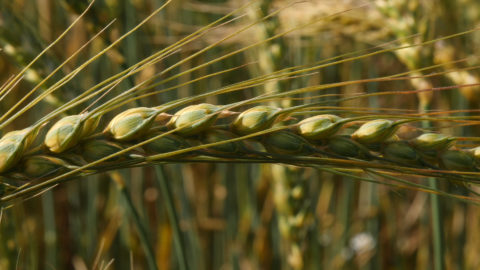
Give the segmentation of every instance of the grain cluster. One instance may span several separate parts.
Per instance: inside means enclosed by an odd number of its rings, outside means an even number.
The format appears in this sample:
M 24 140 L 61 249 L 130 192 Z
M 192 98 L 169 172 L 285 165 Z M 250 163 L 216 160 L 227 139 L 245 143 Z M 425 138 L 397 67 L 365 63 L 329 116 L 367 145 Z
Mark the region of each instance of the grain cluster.
M 99 132 L 100 117 L 91 117 L 87 114 L 65 116 L 51 126 L 44 136 L 42 146 L 32 147 L 40 133 L 38 128 L 28 128 L 7 133 L 0 140 L 0 171 L 5 179 L 14 179 L 24 181 L 47 178 L 93 163 L 84 173 L 95 173 L 127 166 L 143 166 L 153 162 L 193 162 L 205 157 L 219 158 L 224 161 L 283 163 L 293 164 L 306 161 L 301 158 L 316 157 L 321 158 L 309 161 L 324 165 L 350 167 L 349 163 L 338 162 L 347 160 L 363 162 L 361 166 L 379 166 L 384 169 L 395 168 L 421 168 L 436 171 L 450 171 L 477 172 L 480 164 L 480 147 L 465 149 L 455 146 L 455 137 L 434 133 L 425 133 L 412 139 L 403 139 L 396 134 L 399 127 L 409 121 L 400 120 L 376 119 L 359 123 L 353 118 L 345 118 L 330 114 L 322 114 L 311 116 L 300 121 L 287 115 L 291 111 L 271 106 L 256 106 L 239 113 L 229 111 L 222 106 L 203 103 L 185 107 L 171 116 L 160 109 L 143 107 L 129 109 L 112 118 L 103 131 Z M 101 162 L 94 162 L 107 158 Z

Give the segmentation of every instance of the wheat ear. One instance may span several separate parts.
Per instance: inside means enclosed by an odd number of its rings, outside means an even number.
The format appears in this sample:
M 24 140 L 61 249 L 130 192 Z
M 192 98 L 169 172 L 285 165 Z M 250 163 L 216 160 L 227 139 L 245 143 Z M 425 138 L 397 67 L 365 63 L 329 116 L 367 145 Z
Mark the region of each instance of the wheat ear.
M 353 131 L 344 125 L 356 122 L 357 118 L 345 119 L 329 114 L 312 116 L 292 124 L 287 116 L 290 111 L 269 106 L 259 106 L 248 109 L 231 119 L 234 113 L 224 110 L 225 106 L 218 106 L 205 103 L 186 107 L 171 115 L 163 113 L 159 119 L 160 109 L 150 108 L 134 108 L 119 114 L 111 120 L 102 133 L 95 133 L 99 122 L 97 118 L 87 118 L 83 115 L 74 115 L 65 117 L 56 122 L 46 133 L 43 146 L 32 148 L 31 144 L 39 134 L 38 130 L 25 129 L 8 133 L 0 139 L 0 150 L 2 154 L 2 175 L 7 183 L 42 183 L 42 179 L 50 178 L 69 171 L 77 171 L 72 176 L 96 173 L 128 166 L 144 166 L 154 162 L 185 161 L 193 161 L 200 157 L 208 157 L 256 162 L 299 164 L 310 163 L 340 167 L 356 166 L 395 171 L 404 171 L 418 174 L 444 177 L 460 181 L 476 182 L 480 159 L 480 147 L 465 149 L 455 143 L 455 137 L 434 133 L 426 133 L 409 140 L 399 138 L 395 133 L 401 125 L 415 120 L 395 120 L 380 119 L 368 121 Z M 20 186 L 3 195 L 2 201 L 11 199 L 13 194 L 19 194 L 30 185 Z M 226 116 L 231 124 L 215 125 L 216 121 Z M 277 126 L 278 122 L 285 122 L 284 126 Z

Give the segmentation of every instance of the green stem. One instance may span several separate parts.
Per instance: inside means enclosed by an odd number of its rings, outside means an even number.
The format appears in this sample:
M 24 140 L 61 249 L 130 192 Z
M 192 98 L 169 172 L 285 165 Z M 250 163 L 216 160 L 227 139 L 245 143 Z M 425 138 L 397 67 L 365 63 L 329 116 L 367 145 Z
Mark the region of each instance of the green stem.
M 128 210 L 137 228 L 141 244 L 145 252 L 145 256 L 148 264 L 149 269 L 154 270 L 158 270 L 152 246 L 150 245 L 149 238 L 147 234 L 146 230 L 142 223 L 139 215 L 135 208 L 132 200 L 123 182 L 119 181 L 120 179 L 116 178 L 115 181 L 116 182 L 121 194 L 127 205 Z
M 441 270 L 445 269 L 444 260 L 443 261 L 444 255 L 442 234 L 443 228 L 441 220 L 441 215 L 440 213 L 441 209 L 439 201 L 438 195 L 434 194 L 430 194 L 431 209 L 432 221 L 433 248 L 434 256 L 434 266 L 436 270 Z M 437 180 L 434 178 L 429 178 L 428 180 L 430 188 L 437 190 Z
M 45 263 L 45 267 L 50 266 L 54 267 L 58 266 L 57 261 L 56 245 L 58 245 L 57 240 L 57 231 L 55 221 L 55 216 L 54 199 L 52 191 L 45 193 L 42 197 L 42 204 L 44 216 L 43 215 L 44 221 L 44 238 L 46 257 Z
M 437 194 L 430 194 L 431 212 L 432 232 L 432 236 L 434 268 L 436 270 L 441 270 L 445 269 L 444 260 L 444 255 L 442 234 L 443 230 L 442 222 L 440 213 L 441 209 L 438 196 Z M 438 190 L 437 179 L 429 176 L 428 181 L 428 186 L 434 190 Z M 429 101 L 419 106 L 422 113 L 424 113 L 428 111 L 430 100 Z M 430 124 L 427 120 L 422 123 L 422 128 L 429 128 Z
M 171 189 L 167 180 L 167 176 L 164 171 L 162 167 L 159 165 L 154 167 L 157 175 L 155 178 L 158 185 L 162 194 L 173 232 L 174 246 L 178 260 L 179 268 L 181 270 L 187 270 L 187 262 L 185 254 L 185 248 L 183 242 L 177 214 L 175 210 L 174 202 L 173 197 L 171 193 Z

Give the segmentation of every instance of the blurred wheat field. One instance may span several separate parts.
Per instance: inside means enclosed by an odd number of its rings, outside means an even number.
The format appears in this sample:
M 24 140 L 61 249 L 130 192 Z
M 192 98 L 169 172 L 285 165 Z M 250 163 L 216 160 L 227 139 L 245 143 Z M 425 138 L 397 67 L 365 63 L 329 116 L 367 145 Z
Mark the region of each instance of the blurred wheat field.
M 474 0 L 340 1 L 272 1 L 175 0 L 168 3 L 158 0 L 96 0 L 88 9 L 89 1 L 60 0 L 0 0 L 0 85 L 5 85 L 26 67 L 21 79 L 5 94 L 0 94 L 0 133 L 23 129 L 121 72 L 128 75 L 112 85 L 104 97 L 96 96 L 63 111 L 48 121 L 47 129 L 60 118 L 97 108 L 135 87 L 146 90 L 134 94 L 118 107 L 109 106 L 99 125 L 104 129 L 111 119 L 126 109 L 180 103 L 167 112 L 173 114 L 187 105 L 203 103 L 226 105 L 244 101 L 231 112 L 241 112 L 258 104 L 287 108 L 305 105 L 305 110 L 294 111 L 285 122 L 290 123 L 321 112 L 344 117 L 362 117 L 416 120 L 401 127 L 397 133 L 404 138 L 413 138 L 424 132 L 436 132 L 456 136 L 458 149 L 468 149 L 479 145 L 478 113 L 479 91 L 478 52 L 480 48 L 480 3 Z M 478 201 L 478 164 L 473 172 L 385 171 L 370 159 L 358 166 L 355 159 L 345 158 L 345 163 L 321 164 L 294 158 L 250 162 L 238 156 L 222 156 L 209 160 L 185 155 L 133 166 L 112 165 L 102 170 L 58 181 L 34 194 L 7 201 L 9 195 L 25 186 L 43 183 L 37 179 L 18 183 L 9 179 L 22 172 L 2 173 L 0 191 L 0 269 L 479 269 L 480 261 L 477 252 L 480 243 Z M 70 26 L 74 25 L 61 40 L 30 66 L 30 62 Z M 172 48 L 143 66 L 130 67 L 165 48 Z M 37 104 L 14 118 L 9 118 L 36 98 L 40 97 Z M 73 76 L 54 92 L 47 92 L 72 72 Z M 18 103 L 33 87 L 39 87 L 24 103 Z M 134 32 L 128 33 L 155 11 L 153 16 Z M 357 128 L 361 123 L 351 122 L 344 130 Z M 91 63 L 77 72 L 77 68 L 90 59 Z M 113 44 L 107 52 L 97 57 L 98 53 Z M 32 147 L 42 145 L 38 138 Z M 61 64 L 75 54 L 66 64 Z

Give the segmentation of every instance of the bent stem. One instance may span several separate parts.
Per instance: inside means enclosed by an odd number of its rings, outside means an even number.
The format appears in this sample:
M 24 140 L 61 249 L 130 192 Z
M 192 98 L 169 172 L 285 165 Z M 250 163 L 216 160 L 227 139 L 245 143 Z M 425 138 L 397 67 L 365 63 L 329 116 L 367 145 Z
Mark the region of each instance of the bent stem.
M 172 229 L 173 230 L 174 246 L 177 257 L 180 270 L 186 270 L 188 265 L 185 254 L 186 254 L 179 223 L 178 217 L 175 209 L 174 202 L 171 192 L 170 184 L 168 182 L 164 169 L 158 164 L 155 168 L 156 175 L 155 179 L 160 189 L 165 205 Z
M 141 219 L 126 188 L 123 180 L 117 173 L 112 173 L 111 176 L 112 180 L 116 183 L 122 197 L 126 203 L 129 212 L 133 220 L 138 231 L 139 238 L 145 253 L 145 256 L 150 270 L 158 270 L 153 249 L 149 241 L 149 238 L 145 227 L 142 223 Z

